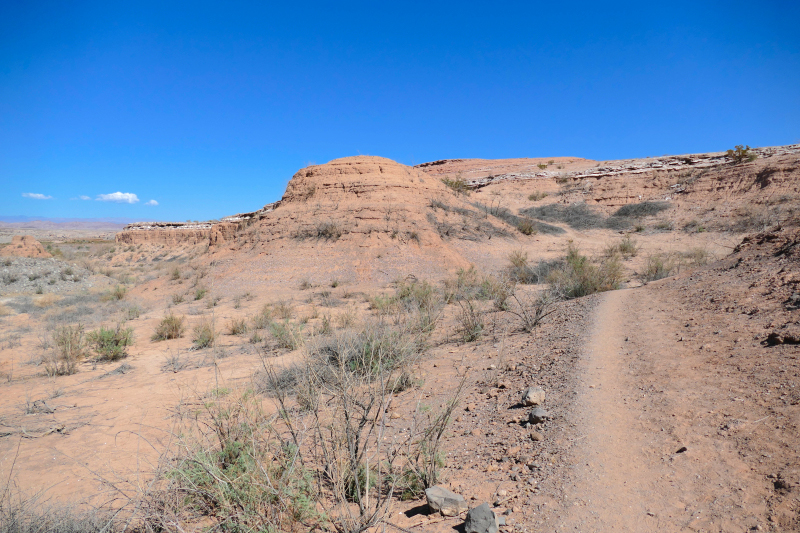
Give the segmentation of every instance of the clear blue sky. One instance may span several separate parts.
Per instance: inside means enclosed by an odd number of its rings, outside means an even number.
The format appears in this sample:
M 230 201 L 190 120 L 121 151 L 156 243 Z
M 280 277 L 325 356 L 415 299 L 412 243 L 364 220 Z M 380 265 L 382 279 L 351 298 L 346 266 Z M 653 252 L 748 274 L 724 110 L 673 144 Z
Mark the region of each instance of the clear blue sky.
M 800 2 L 529 2 L 371 2 L 367 3 L 231 2 L 3 2 L 0 11 L 0 215 L 41 215 L 55 217 L 119 217 L 180 220 L 212 218 L 254 209 L 279 198 L 293 173 L 307 164 L 355 154 L 382 155 L 409 165 L 442 158 L 472 157 L 575 156 L 603 159 L 722 150 L 742 143 L 758 146 L 800 143 Z

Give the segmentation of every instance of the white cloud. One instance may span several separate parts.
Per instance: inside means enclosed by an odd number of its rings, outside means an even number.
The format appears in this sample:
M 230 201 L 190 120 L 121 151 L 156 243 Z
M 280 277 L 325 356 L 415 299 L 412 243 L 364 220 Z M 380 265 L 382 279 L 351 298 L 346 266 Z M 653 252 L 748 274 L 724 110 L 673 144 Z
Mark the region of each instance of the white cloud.
M 108 202 L 125 203 L 133 204 L 139 202 L 139 199 L 135 193 L 129 193 L 115 192 L 110 194 L 99 194 L 97 200 L 100 201 Z
M 88 196 L 84 195 L 80 195 L 79 198 L 81 200 L 90 200 L 92 199 Z
M 38 193 L 22 193 L 23 197 L 32 199 L 43 200 L 52 199 L 52 196 L 50 196 Z
M 156 200 L 152 199 L 145 203 L 145 205 L 150 206 L 158 206 L 159 204 Z

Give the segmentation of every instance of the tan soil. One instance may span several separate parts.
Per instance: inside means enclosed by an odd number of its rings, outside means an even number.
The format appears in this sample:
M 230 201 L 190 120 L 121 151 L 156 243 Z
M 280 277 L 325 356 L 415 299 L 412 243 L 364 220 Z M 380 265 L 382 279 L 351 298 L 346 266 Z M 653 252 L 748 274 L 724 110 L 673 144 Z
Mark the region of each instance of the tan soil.
M 37 241 L 34 237 L 26 235 L 15 235 L 12 239 L 11 243 L 0 249 L 0 256 L 4 256 L 8 257 L 12 256 L 34 258 L 49 258 L 53 256 L 45 250 L 41 243 Z

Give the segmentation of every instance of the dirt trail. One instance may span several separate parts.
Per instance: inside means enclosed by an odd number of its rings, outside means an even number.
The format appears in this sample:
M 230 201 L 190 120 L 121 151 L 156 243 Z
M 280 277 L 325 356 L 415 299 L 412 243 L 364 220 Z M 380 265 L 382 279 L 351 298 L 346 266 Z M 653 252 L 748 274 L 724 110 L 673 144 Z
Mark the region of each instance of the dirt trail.
M 564 493 L 568 495 L 564 512 L 552 525 L 558 531 L 614 531 L 637 532 L 662 531 L 747 531 L 765 526 L 764 482 L 756 477 L 728 440 L 718 434 L 719 427 L 715 412 L 721 404 L 730 402 L 723 376 L 702 365 L 695 355 L 682 350 L 680 312 L 659 301 L 656 291 L 645 288 L 607 292 L 597 310 L 594 330 L 582 361 L 574 417 L 575 437 L 569 453 L 570 471 Z

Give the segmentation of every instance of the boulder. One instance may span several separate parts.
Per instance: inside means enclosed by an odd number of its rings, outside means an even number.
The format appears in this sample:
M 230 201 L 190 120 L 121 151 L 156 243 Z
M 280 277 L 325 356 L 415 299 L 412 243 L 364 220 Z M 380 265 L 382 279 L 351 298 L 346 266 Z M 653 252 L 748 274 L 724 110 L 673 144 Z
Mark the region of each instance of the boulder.
M 499 524 L 497 516 L 491 509 L 487 502 L 470 510 L 467 515 L 465 521 L 465 533 L 498 533 L 499 529 Z
M 529 422 L 532 424 L 538 424 L 543 422 L 548 419 L 552 418 L 548 411 L 541 407 L 537 407 L 530 411 L 529 416 Z
M 545 392 L 542 388 L 533 386 L 527 388 L 523 393 L 521 401 L 524 406 L 535 406 L 542 405 L 545 400 Z
M 432 512 L 438 512 L 444 516 L 456 516 L 462 512 L 467 511 L 468 507 L 467 503 L 463 497 L 443 487 L 435 486 L 425 490 L 428 505 Z

